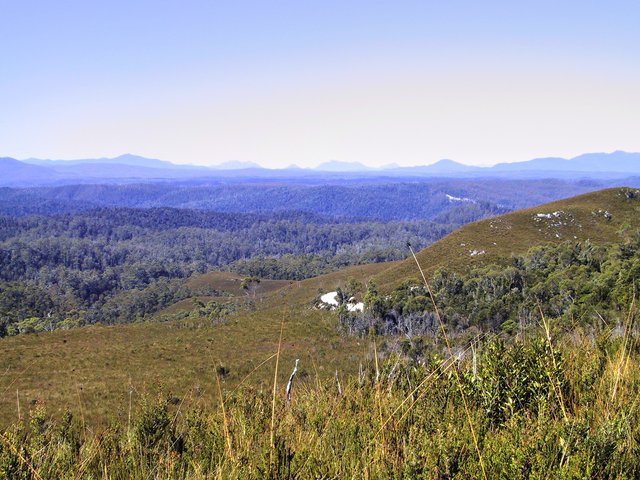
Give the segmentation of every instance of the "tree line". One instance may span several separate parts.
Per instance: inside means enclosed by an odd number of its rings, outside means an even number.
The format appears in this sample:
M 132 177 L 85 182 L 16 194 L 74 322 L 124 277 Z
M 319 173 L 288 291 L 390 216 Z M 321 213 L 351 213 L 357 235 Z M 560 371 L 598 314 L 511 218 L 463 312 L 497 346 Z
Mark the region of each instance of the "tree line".
M 517 333 L 525 331 L 539 322 L 540 312 L 551 318 L 557 318 L 568 330 L 578 326 L 591 327 L 616 321 L 633 307 L 640 270 L 640 234 L 636 233 L 615 244 L 599 245 L 588 241 L 536 246 L 525 255 L 514 256 L 508 264 L 475 267 L 463 274 L 441 269 L 435 273 L 430 284 L 437 305 L 448 331 L 454 333 L 474 328 L 478 331 Z M 389 294 L 383 295 L 373 283 L 360 290 L 367 309 L 360 315 L 340 310 L 341 325 L 347 334 L 364 335 L 372 332 L 383 335 L 400 335 L 412 337 L 437 335 L 440 327 L 430 296 L 424 285 L 416 278 L 405 282 Z
M 299 280 L 349 265 L 403 258 L 407 240 L 421 247 L 438 240 L 456 226 L 428 221 L 358 222 L 339 220 L 307 212 L 291 212 L 232 214 L 189 209 L 160 208 L 138 209 L 117 207 L 46 216 L 0 217 L 0 335 L 43 330 L 89 323 L 123 323 L 143 318 L 176 301 L 194 294 L 184 288 L 185 279 L 196 273 L 222 269 L 265 278 Z

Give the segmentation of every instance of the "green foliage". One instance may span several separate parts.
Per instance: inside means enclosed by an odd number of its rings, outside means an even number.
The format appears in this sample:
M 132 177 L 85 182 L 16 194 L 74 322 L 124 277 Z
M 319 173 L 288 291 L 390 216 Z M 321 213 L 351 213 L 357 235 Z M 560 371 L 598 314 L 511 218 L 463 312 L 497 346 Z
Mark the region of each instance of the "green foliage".
M 172 417 L 169 411 L 170 399 L 167 395 L 160 395 L 154 399 L 145 396 L 142 401 L 142 405 L 133 429 L 133 434 L 143 449 L 147 450 L 156 449 L 165 449 L 171 445 L 174 434 L 172 427 Z
M 223 303 L 215 301 L 206 302 L 206 304 L 198 300 L 194 300 L 194 304 L 195 308 L 189 313 L 189 316 L 210 321 L 212 325 L 220 324 L 226 322 L 228 316 L 236 310 L 235 304 L 231 303 Z
M 592 242 L 569 242 L 534 247 L 525 255 L 513 257 L 510 266 L 489 265 L 469 269 L 464 275 L 441 269 L 435 273 L 431 283 L 436 302 L 450 333 L 474 327 L 481 330 L 500 331 L 510 334 L 519 334 L 538 323 L 540 309 L 548 316 L 561 319 L 561 323 L 568 327 L 576 324 L 593 326 L 614 319 L 632 302 L 636 295 L 636 282 L 640 274 L 640 242 L 625 240 L 617 244 L 599 245 Z M 365 297 L 367 321 L 381 325 L 376 331 L 383 334 L 409 334 L 408 323 L 423 334 L 433 327 L 433 306 L 425 287 L 416 281 L 406 281 L 387 295 L 382 297 L 376 289 L 369 291 Z
M 496 339 L 480 346 L 476 375 L 469 360 L 447 362 L 438 354 L 421 364 L 391 356 L 381 363 L 378 374 L 372 363 L 360 376 L 345 379 L 340 394 L 335 383 L 301 382 L 289 404 L 280 387 L 275 404 L 275 424 L 271 428 L 272 398 L 266 391 L 248 386 L 223 393 L 225 408 L 199 404 L 185 405 L 170 394 L 145 395 L 136 403 L 130 428 L 126 421 L 88 431 L 79 419 L 66 412 L 60 419 L 52 419 L 41 405 L 31 411 L 28 423 L 19 422 L 4 431 L 0 441 L 0 477 L 32 479 L 34 471 L 44 478 L 183 478 L 338 478 L 368 476 L 372 478 L 482 478 L 483 467 L 488 478 L 636 478 L 639 474 L 640 430 L 635 399 L 640 388 L 640 353 L 622 353 L 619 340 L 609 337 L 571 336 L 550 344 L 543 336 L 511 343 Z M 452 370 L 457 367 L 462 379 L 461 391 Z M 478 443 L 477 451 L 468 422 L 474 426 Z M 625 370 L 616 370 L 622 359 L 629 365 Z M 614 378 L 619 378 L 618 388 L 612 396 Z
M 545 340 L 539 339 L 525 344 L 518 342 L 507 348 L 502 340 L 493 342 L 485 349 L 480 361 L 480 372 L 477 377 L 470 379 L 469 388 L 485 415 L 486 420 L 492 428 L 503 425 L 514 415 L 524 411 L 536 414 L 542 410 L 558 411 L 558 392 L 566 391 L 562 361 L 558 352 L 551 351 Z
M 183 286 L 189 276 L 215 268 L 243 272 L 251 281 L 246 284 L 249 295 L 254 296 L 260 278 L 299 280 L 350 265 L 399 259 L 406 257 L 404 245 L 408 239 L 422 246 L 440 238 L 454 227 L 421 220 L 388 222 L 336 219 L 301 212 L 282 212 L 267 214 L 235 214 L 164 208 L 147 209 L 105 208 L 71 214 L 16 219 L 0 217 L 3 228 L 0 235 L 0 336 L 34 332 L 94 323 L 128 323 L 144 319 L 170 305 L 191 296 L 208 292 L 193 292 Z
M 365 304 L 366 312 L 371 315 L 377 318 L 382 317 L 385 313 L 385 306 L 383 298 L 380 295 L 376 283 L 372 281 L 367 285 L 367 290 L 363 298 L 363 303 Z

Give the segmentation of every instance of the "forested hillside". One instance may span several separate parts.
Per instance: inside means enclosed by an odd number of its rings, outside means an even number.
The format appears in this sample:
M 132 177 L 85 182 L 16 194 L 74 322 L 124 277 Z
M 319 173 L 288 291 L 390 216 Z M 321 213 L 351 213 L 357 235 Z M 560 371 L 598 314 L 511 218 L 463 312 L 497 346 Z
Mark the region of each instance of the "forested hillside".
M 489 181 L 485 183 L 460 182 L 452 184 L 426 183 L 311 186 L 165 186 L 151 185 L 62 187 L 55 189 L 1 190 L 9 202 L 1 204 L 8 215 L 0 216 L 0 335 L 97 323 L 124 323 L 144 318 L 182 299 L 208 293 L 186 289 L 184 280 L 193 274 L 225 269 L 250 277 L 297 280 L 330 272 L 345 266 L 404 259 L 408 256 L 407 241 L 418 250 L 436 241 L 462 224 L 509 209 L 505 205 L 492 202 L 507 199 L 511 205 L 531 202 L 533 198 L 553 195 L 554 182 L 546 184 Z M 439 243 L 433 251 L 438 253 L 427 265 L 427 269 L 446 259 L 453 264 L 490 260 L 510 245 L 516 245 L 522 254 L 535 237 L 518 235 L 500 219 L 494 228 L 485 222 L 473 230 L 485 229 L 487 233 L 465 240 L 465 229 L 455 232 L 460 244 Z M 599 220 L 601 224 L 620 227 L 621 217 L 615 212 L 612 219 L 592 217 L 591 210 L 616 209 L 593 201 L 582 222 Z M 180 203 L 203 208 L 146 207 L 91 207 L 88 197 L 101 204 L 129 204 Z M 548 219 L 533 216 L 524 232 L 533 228 L 542 239 L 551 234 L 538 228 Z M 405 276 L 411 264 L 384 274 L 381 285 Z M 273 202 L 302 210 L 261 211 Z M 570 235 L 583 239 L 572 216 L 571 222 L 561 227 L 577 230 Z M 513 189 L 526 186 L 537 192 L 527 197 Z M 572 237 L 555 227 L 553 241 Z M 506 237 L 508 241 L 496 246 L 495 241 Z M 491 190 L 498 185 L 507 189 L 498 192 Z M 31 211 L 42 211 L 40 215 L 23 215 Z M 230 211 L 218 212 L 207 209 L 214 207 Z M 575 183 L 572 188 L 587 188 Z M 57 198 L 49 203 L 46 196 Z M 462 249 L 453 257 L 449 253 Z
M 137 320 L 196 293 L 184 288 L 184 280 L 192 274 L 221 269 L 261 278 L 297 280 L 329 272 L 344 266 L 403 259 L 408 255 L 407 241 L 421 249 L 463 224 L 571 192 L 594 188 L 590 183 L 485 180 L 476 182 L 461 180 L 425 180 L 418 182 L 390 182 L 378 179 L 363 182 L 337 180 L 330 184 L 298 183 L 251 183 L 240 181 L 230 184 L 191 183 L 111 185 L 76 185 L 42 188 L 0 189 L 0 294 L 1 334 L 65 327 L 97 322 L 116 323 Z
M 134 321 L 183 298 L 199 293 L 185 289 L 182 281 L 194 273 L 225 269 L 263 278 L 298 280 L 349 265 L 400 259 L 406 256 L 406 241 L 424 246 L 442 237 L 455 227 L 450 224 L 440 224 L 429 221 L 342 221 L 315 214 L 299 212 L 277 212 L 273 214 L 242 214 L 166 208 L 137 209 L 125 208 L 102 208 L 70 214 L 23 217 L 0 217 L 0 334 L 48 329 L 93 323 L 118 323 Z
M 517 180 L 482 179 L 477 181 L 452 179 L 409 179 L 402 181 L 395 179 L 378 178 L 367 181 L 336 181 L 327 183 L 274 181 L 238 181 L 234 183 L 189 183 L 106 185 L 73 185 L 57 187 L 16 189 L 0 188 L 0 213 L 13 216 L 35 214 L 63 213 L 101 207 L 128 207 L 143 208 L 164 207 L 196 209 L 240 213 L 256 212 L 269 213 L 293 210 L 346 219 L 405 220 L 429 220 L 458 224 L 603 188 L 608 184 L 599 181 Z

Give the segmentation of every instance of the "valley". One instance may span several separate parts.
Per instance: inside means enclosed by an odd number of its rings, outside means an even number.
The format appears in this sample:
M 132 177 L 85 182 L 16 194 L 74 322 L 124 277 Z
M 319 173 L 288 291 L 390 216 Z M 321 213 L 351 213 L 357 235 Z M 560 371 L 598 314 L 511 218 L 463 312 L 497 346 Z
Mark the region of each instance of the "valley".
M 3 217 L 4 282 L 0 291 L 5 336 L 0 339 L 0 426 L 0 473 L 35 478 L 104 471 L 106 464 L 112 478 L 127 478 L 133 469 L 143 476 L 205 478 L 215 475 L 233 478 L 264 476 L 275 478 L 339 476 L 363 470 L 375 477 L 429 475 L 436 470 L 466 477 L 520 476 L 530 467 L 545 477 L 558 468 L 570 475 L 589 470 L 604 478 L 617 471 L 634 472 L 637 465 L 627 445 L 640 429 L 634 422 L 613 437 L 610 428 L 635 414 L 634 392 L 639 388 L 635 290 L 640 264 L 640 189 L 615 187 L 438 230 L 435 222 L 338 220 L 307 213 L 230 215 L 202 210 L 114 207 L 45 216 Z M 209 254 L 229 248 L 205 236 L 226 231 L 232 237 L 287 239 L 285 249 L 318 237 L 317 249 L 311 254 L 294 251 L 280 256 L 231 259 L 227 271 L 216 270 Z M 338 242 L 326 251 L 332 237 L 346 243 L 341 248 L 388 243 L 400 253 L 372 264 L 353 258 L 334 264 Z M 563 441 L 572 445 L 566 461 L 551 461 L 564 451 Z M 603 441 L 618 449 L 601 452 Z M 418 250 L 414 261 L 407 244 Z M 294 379 L 292 393 L 283 390 Z
M 282 356 L 285 366 L 300 358 L 306 374 L 321 381 L 331 378 L 337 370 L 344 376 L 356 373 L 360 364 L 373 361 L 372 342 L 361 336 L 342 335 L 338 313 L 314 307 L 319 295 L 339 288 L 347 289 L 350 282 L 359 284 L 356 295 L 363 300 L 369 284 L 375 284 L 382 295 L 389 295 L 403 284 L 420 285 L 420 274 L 412 258 L 404 260 L 349 267 L 308 279 L 296 280 L 259 280 L 250 289 L 241 287 L 245 276 L 232 273 L 194 273 L 181 283 L 184 297 L 159 309 L 142 323 L 111 326 L 88 326 L 4 338 L 0 361 L 6 368 L 0 387 L 6 392 L 18 392 L 24 402 L 41 402 L 58 415 L 71 406 L 84 406 L 88 420 L 107 421 L 111 412 L 122 412 L 126 405 L 130 387 L 143 391 L 156 384 L 180 395 L 186 395 L 197 386 L 201 401 L 214 402 L 214 369 L 222 363 L 229 371 L 224 384 L 233 387 L 250 374 L 249 381 L 266 388 L 270 381 L 266 370 L 250 373 L 277 350 L 280 327 L 284 326 Z M 515 212 L 464 226 L 416 254 L 429 279 L 443 269 L 461 275 L 479 268 L 490 267 L 507 268 L 517 255 L 524 255 L 535 246 L 574 244 L 587 241 L 599 246 L 616 245 L 638 229 L 640 195 L 637 190 L 615 188 Z M 0 405 L 1 418 L 8 424 L 15 417 L 15 399 L 5 394 Z M 473 332 L 498 330 L 507 317 L 497 324 L 488 318 L 475 324 Z M 376 340 L 382 350 L 394 338 L 381 335 Z M 449 314 L 453 315 L 456 308 L 447 304 Z M 427 302 L 422 309 L 431 310 Z

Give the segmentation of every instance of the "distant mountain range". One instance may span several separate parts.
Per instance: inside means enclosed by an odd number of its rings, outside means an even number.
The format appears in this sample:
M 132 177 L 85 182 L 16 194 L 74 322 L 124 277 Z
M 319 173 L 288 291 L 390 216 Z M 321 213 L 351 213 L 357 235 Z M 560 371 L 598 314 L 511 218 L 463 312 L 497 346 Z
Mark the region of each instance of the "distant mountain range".
M 147 158 L 130 154 L 126 154 L 112 158 L 83 159 L 77 160 L 47 160 L 30 158 L 23 161 L 25 163 L 47 167 L 65 167 L 83 165 L 123 165 L 146 168 L 163 169 L 206 169 L 206 167 L 199 167 L 191 165 L 179 165 L 166 161 Z
M 610 153 L 588 153 L 570 159 L 550 157 L 511 163 L 500 163 L 492 167 L 475 167 L 444 159 L 430 165 L 406 167 L 391 164 L 381 168 L 373 168 L 357 162 L 328 161 L 312 169 L 293 165 L 283 169 L 266 169 L 254 162 L 231 161 L 212 167 L 180 164 L 128 154 L 112 158 L 68 160 L 29 159 L 21 161 L 11 158 L 0 158 L 0 186 L 27 186 L 81 183 L 116 183 L 202 179 L 221 180 L 249 178 L 262 179 L 348 179 L 369 179 L 377 177 L 409 178 L 440 177 L 471 178 L 486 177 L 507 178 L 621 178 L 640 175 L 640 153 L 617 151 Z
M 588 153 L 569 159 L 552 157 L 548 158 L 539 158 L 523 162 L 509 163 L 504 163 L 498 164 L 490 169 L 497 171 L 541 171 L 590 172 L 632 173 L 637 174 L 640 172 L 640 153 L 632 153 L 621 151 L 617 151 L 610 153 Z
M 444 159 L 430 165 L 420 166 L 402 167 L 397 164 L 392 164 L 376 169 L 357 162 L 345 162 L 333 161 L 320 164 L 315 170 L 339 172 L 375 172 L 387 174 L 394 173 L 413 175 L 466 174 L 494 176 L 502 176 L 506 173 L 512 173 L 519 172 L 524 174 L 534 172 L 544 176 L 561 172 L 581 174 L 640 174 L 640 153 L 632 153 L 621 151 L 617 151 L 610 153 L 588 153 L 569 159 L 557 157 L 538 158 L 526 161 L 507 163 L 500 163 L 490 167 L 478 167 L 466 165 L 448 159 Z

